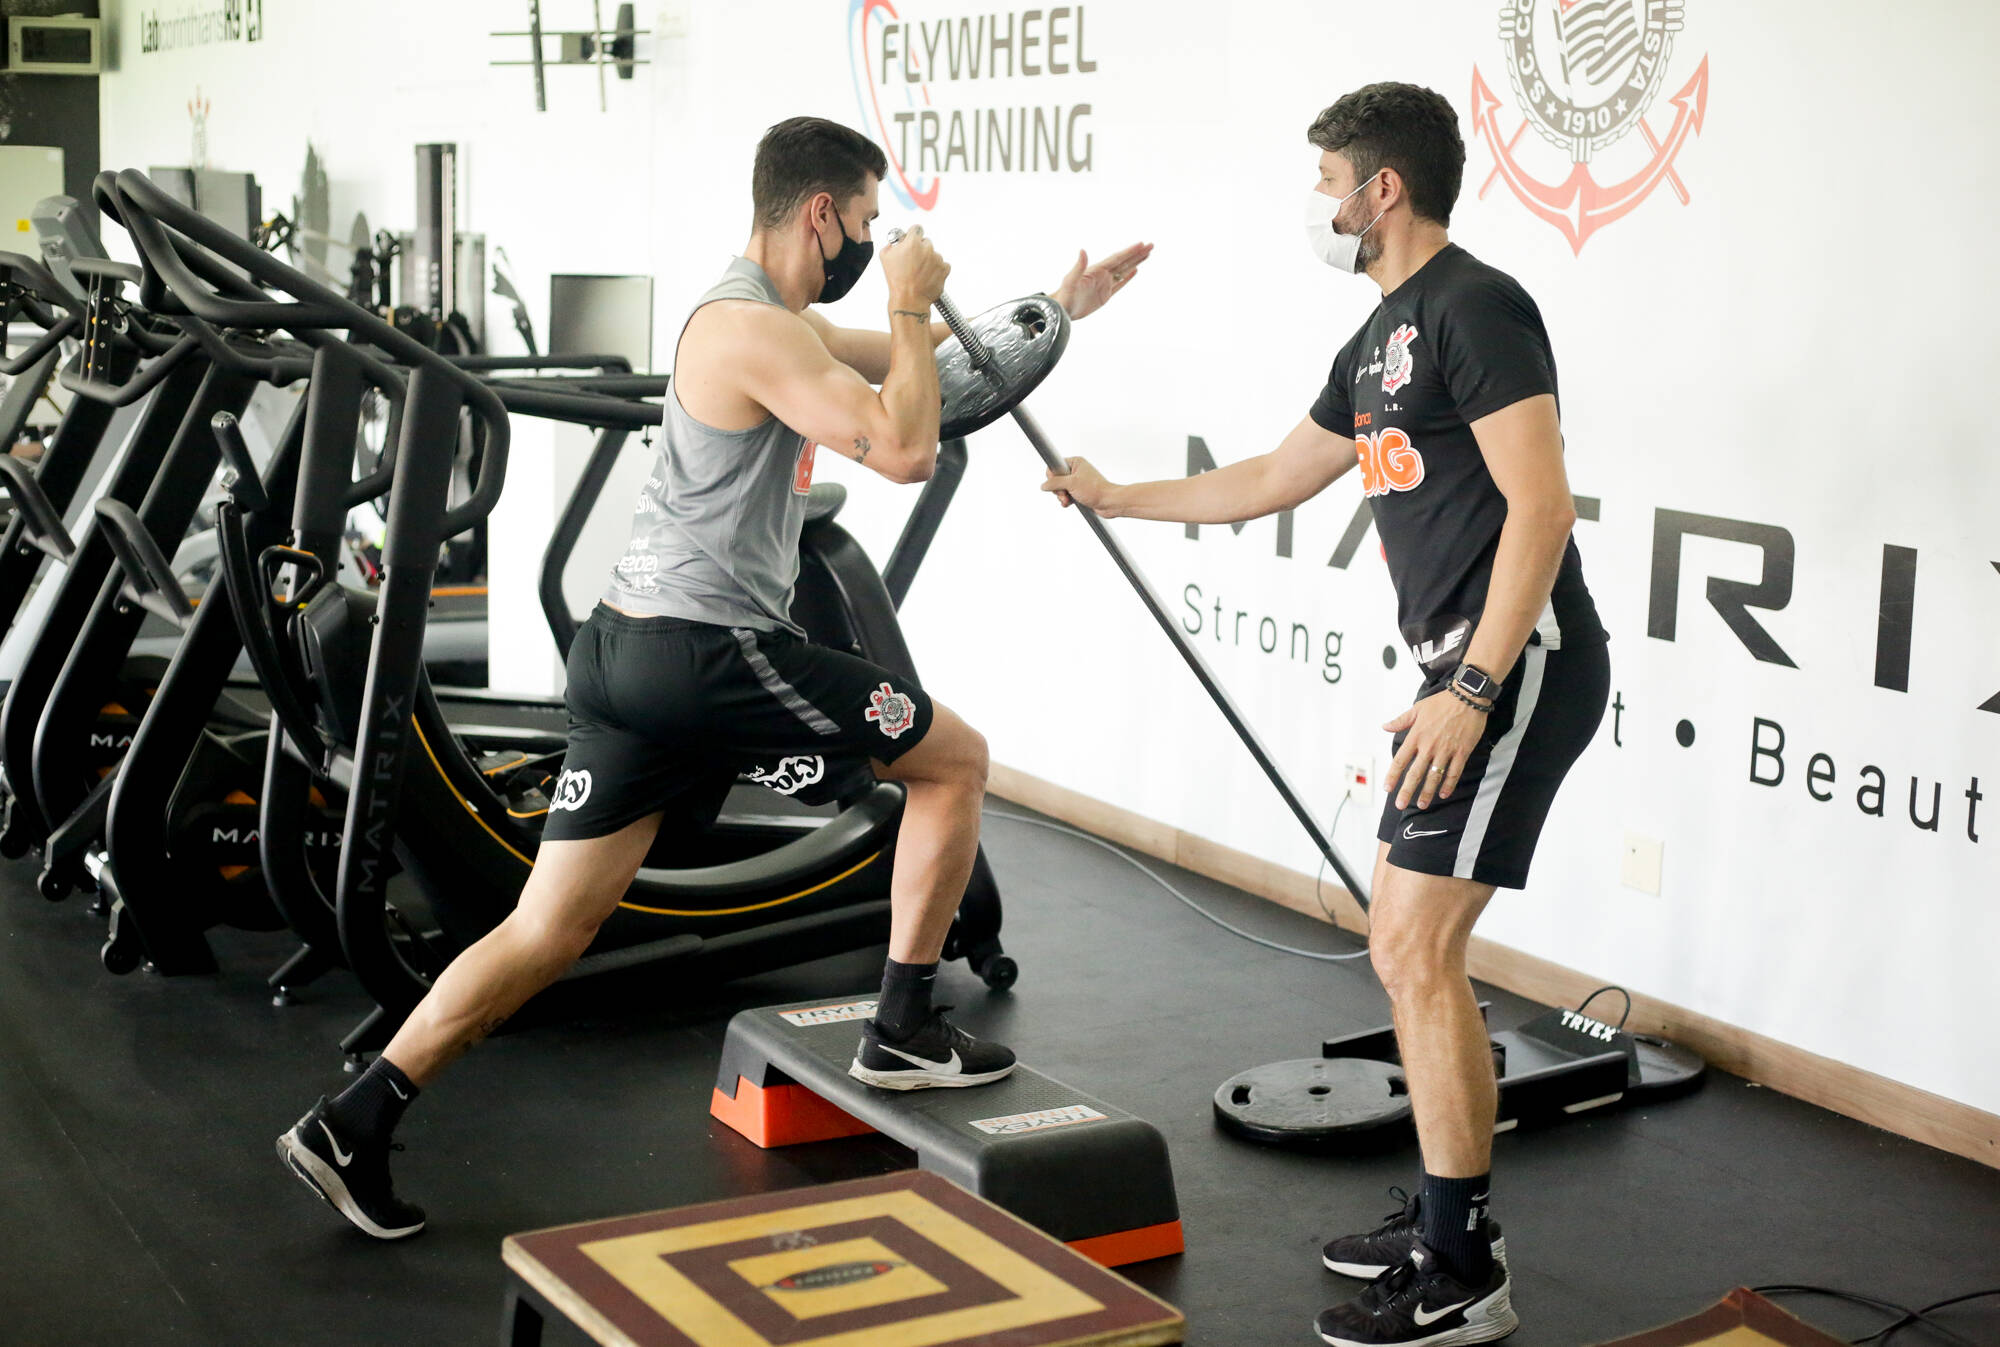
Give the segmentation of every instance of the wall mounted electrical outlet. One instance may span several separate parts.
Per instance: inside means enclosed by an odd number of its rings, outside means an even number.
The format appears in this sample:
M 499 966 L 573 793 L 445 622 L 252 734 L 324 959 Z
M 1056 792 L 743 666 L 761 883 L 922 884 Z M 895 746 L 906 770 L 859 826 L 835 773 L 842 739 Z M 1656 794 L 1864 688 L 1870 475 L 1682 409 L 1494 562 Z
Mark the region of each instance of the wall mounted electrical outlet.
M 1625 838 L 1624 852 L 1620 880 L 1625 886 L 1657 896 L 1661 891 L 1663 841 L 1628 833 Z

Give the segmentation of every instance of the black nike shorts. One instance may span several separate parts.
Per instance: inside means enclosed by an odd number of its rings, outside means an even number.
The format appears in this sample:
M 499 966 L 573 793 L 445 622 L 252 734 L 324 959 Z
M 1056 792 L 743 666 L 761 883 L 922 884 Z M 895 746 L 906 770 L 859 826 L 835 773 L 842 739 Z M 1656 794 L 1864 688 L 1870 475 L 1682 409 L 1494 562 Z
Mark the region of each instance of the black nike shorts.
M 1408 809 L 1398 808 L 1393 792 L 1386 801 L 1377 838 L 1389 845 L 1388 863 L 1407 871 L 1467 879 L 1504 888 L 1525 888 L 1533 853 L 1557 791 L 1570 768 L 1592 740 L 1602 720 L 1609 693 L 1610 667 L 1607 648 L 1602 642 L 1552 650 L 1530 643 L 1503 685 L 1481 741 L 1472 754 L 1451 799 L 1435 799 L 1429 809 L 1418 809 L 1414 789 Z M 1417 700 L 1442 691 L 1445 680 L 1425 684 Z M 1393 748 L 1399 752 L 1408 732 L 1396 735 Z
M 577 840 L 606 836 L 658 810 L 676 826 L 704 827 L 713 822 L 738 775 L 812 805 L 848 797 L 873 779 L 871 760 L 891 764 L 922 741 L 933 722 L 932 702 L 915 680 L 795 636 L 667 618 L 636 618 L 599 604 L 579 630 L 567 659 L 569 732 L 563 772 L 552 789 L 544 840 Z

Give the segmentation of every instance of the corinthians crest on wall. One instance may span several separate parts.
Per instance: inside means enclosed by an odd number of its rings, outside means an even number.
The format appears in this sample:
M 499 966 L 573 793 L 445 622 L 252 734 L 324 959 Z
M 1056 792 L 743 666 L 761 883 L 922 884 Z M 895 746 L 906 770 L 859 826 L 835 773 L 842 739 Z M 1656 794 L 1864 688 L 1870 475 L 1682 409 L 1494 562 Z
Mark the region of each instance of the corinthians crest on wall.
M 1689 139 L 1702 129 L 1708 88 L 1706 55 L 1663 109 L 1656 106 L 1675 64 L 1675 45 L 1683 27 L 1683 0 L 1504 0 L 1500 12 L 1500 38 L 1513 99 L 1502 100 L 1475 65 L 1472 88 L 1473 134 L 1486 143 L 1496 162 L 1478 193 L 1483 200 L 1499 178 L 1532 213 L 1559 229 L 1577 254 L 1593 233 L 1634 210 L 1664 182 L 1684 205 L 1692 198 L 1674 163 Z M 1653 121 L 1671 108 L 1672 122 L 1662 132 Z

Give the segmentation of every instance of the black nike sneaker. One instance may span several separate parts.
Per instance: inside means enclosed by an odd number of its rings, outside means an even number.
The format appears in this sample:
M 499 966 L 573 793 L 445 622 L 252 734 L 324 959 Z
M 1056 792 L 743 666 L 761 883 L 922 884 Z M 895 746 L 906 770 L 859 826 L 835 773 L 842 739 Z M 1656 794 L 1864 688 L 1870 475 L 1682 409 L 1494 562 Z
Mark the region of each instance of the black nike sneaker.
M 1369 1233 L 1335 1238 L 1323 1247 L 1323 1264 L 1330 1271 L 1355 1278 L 1373 1279 L 1406 1260 L 1421 1237 L 1419 1217 L 1420 1196 L 1407 1194 L 1399 1187 L 1391 1187 L 1390 1195 L 1404 1203 L 1402 1210 L 1387 1217 L 1384 1225 Z M 1489 1220 L 1487 1224 L 1494 1260 L 1504 1265 L 1506 1259 L 1505 1242 L 1498 1222 Z
M 349 1147 L 332 1128 L 326 1116 L 327 1101 L 323 1096 L 309 1113 L 276 1141 L 278 1154 L 297 1177 L 359 1229 L 380 1240 L 396 1240 L 415 1236 L 426 1227 L 424 1210 L 399 1200 L 394 1194 L 388 1166 L 388 1152 L 401 1146 Z
M 1520 1324 L 1512 1306 L 1509 1270 L 1496 1261 L 1483 1286 L 1468 1286 L 1447 1273 L 1421 1241 L 1412 1246 L 1409 1257 L 1369 1283 L 1353 1301 L 1323 1311 L 1314 1322 L 1317 1333 L 1331 1347 L 1447 1347 L 1496 1341 L 1512 1334 Z
M 952 1024 L 944 1016 L 951 1006 L 935 1006 L 923 1025 L 906 1040 L 888 1040 L 873 1019 L 863 1022 L 861 1039 L 848 1075 L 877 1088 L 903 1090 L 978 1086 L 1000 1080 L 1012 1071 L 1017 1061 L 1013 1052 L 1004 1046 L 979 1041 Z

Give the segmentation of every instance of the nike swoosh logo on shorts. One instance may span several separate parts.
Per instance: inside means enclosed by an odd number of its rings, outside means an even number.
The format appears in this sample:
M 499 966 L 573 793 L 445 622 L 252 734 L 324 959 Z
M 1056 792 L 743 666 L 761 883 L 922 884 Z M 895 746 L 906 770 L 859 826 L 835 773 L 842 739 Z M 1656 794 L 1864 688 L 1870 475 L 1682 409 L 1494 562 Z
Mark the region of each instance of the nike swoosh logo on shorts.
M 407 1101 L 410 1097 L 401 1090 L 393 1081 L 389 1081 L 390 1087 L 400 1100 Z
M 1406 825 L 1401 837 L 1410 840 L 1436 835 L 1442 835 L 1450 830 L 1444 829 L 1421 831 L 1413 831 L 1411 825 Z
M 343 1151 L 327 1124 L 322 1120 L 320 1124 L 332 1147 L 336 1161 L 340 1167 L 346 1167 L 351 1163 L 352 1154 Z
M 1414 1319 L 1418 1327 L 1426 1327 L 1449 1314 L 1471 1304 L 1473 1300 L 1469 1299 L 1428 1313 L 1420 1306 L 1414 1310 Z
M 962 1067 L 959 1055 L 954 1049 L 949 1058 L 942 1062 L 907 1053 L 883 1043 L 878 1042 L 877 1046 L 894 1055 L 927 1070 L 937 1071 L 944 1074 L 962 1074 Z

